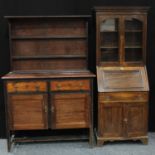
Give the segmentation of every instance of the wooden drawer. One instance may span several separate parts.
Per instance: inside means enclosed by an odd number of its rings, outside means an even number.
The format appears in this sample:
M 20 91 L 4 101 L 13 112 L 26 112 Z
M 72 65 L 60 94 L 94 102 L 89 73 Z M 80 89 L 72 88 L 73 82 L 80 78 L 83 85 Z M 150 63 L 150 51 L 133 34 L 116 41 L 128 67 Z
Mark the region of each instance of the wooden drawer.
M 16 92 L 39 92 L 37 91 L 42 92 L 46 92 L 47 90 L 47 83 L 44 81 L 24 81 L 22 82 L 8 82 L 7 85 L 7 90 L 9 93 Z
M 82 90 L 90 90 L 90 80 L 59 80 L 55 81 L 51 81 L 50 86 L 51 91 L 68 91 L 73 90 L 71 91 Z
M 144 102 L 148 101 L 148 93 L 146 92 L 124 92 L 126 93 L 119 92 L 115 93 L 117 92 L 113 93 L 99 93 L 99 102 L 110 102 L 108 101 L 115 102 L 132 102 L 137 101 L 139 102 L 144 101 Z

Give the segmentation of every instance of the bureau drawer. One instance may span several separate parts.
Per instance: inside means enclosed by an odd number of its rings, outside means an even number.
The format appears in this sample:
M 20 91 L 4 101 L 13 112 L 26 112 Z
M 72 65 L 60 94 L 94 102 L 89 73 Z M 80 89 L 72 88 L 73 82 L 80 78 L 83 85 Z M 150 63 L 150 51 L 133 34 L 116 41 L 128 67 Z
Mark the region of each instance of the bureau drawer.
M 54 81 L 51 81 L 50 86 L 51 91 L 70 91 L 70 90 L 74 91 L 78 90 L 76 91 L 81 90 L 90 90 L 90 80 L 58 80 Z
M 119 93 L 114 92 L 116 93 L 99 93 L 99 102 L 110 102 L 108 101 L 115 102 L 131 102 L 135 101 L 140 102 L 142 101 L 147 102 L 148 100 L 148 93 L 146 92 L 128 92 L 124 93 L 120 92 L 122 93 L 118 92 Z
M 7 90 L 9 93 L 16 92 L 39 92 L 37 91 L 42 92 L 46 92 L 47 90 L 47 83 L 44 81 L 25 81 L 23 82 L 8 82 L 7 85 Z

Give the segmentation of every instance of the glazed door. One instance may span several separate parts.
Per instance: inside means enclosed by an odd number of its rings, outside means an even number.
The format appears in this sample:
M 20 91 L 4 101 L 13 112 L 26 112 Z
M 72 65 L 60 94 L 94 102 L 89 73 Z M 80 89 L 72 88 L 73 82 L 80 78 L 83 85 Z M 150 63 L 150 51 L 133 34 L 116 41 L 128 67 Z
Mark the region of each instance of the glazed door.
M 99 134 L 102 138 L 102 135 L 104 138 L 113 137 L 122 137 L 123 135 L 123 104 L 121 103 L 113 102 L 108 102 L 104 103 L 99 103 L 98 116 L 98 128 Z
M 124 19 L 124 25 L 125 29 L 124 31 L 125 37 L 124 41 L 125 41 L 124 45 L 125 61 L 127 63 L 142 63 L 144 58 L 144 54 L 145 52 L 144 50 L 146 47 L 144 39 L 145 38 L 144 33 L 145 32 L 147 32 L 143 29 L 145 29 L 144 24 L 143 17 L 137 17 L 137 18 L 133 16 L 125 16 Z
M 148 108 L 147 107 L 147 103 L 145 102 L 138 102 L 140 103 L 136 102 L 138 103 L 131 103 L 125 104 L 125 116 L 124 118 L 126 126 L 127 137 L 135 137 L 145 135 L 147 134 L 147 112 Z
M 120 33 L 119 27 L 120 23 L 120 18 L 118 17 L 112 17 L 114 16 L 105 18 L 100 17 L 98 27 L 97 29 L 98 33 L 97 40 L 98 38 L 97 45 L 97 60 L 98 58 L 97 62 L 102 64 L 103 63 L 119 63 L 120 59 L 119 55 L 120 41 L 120 37 L 119 39 Z
M 47 121 L 47 95 L 41 94 L 34 94 L 32 95 L 28 94 L 24 95 L 17 94 L 13 95 L 10 95 L 9 98 L 9 104 L 10 108 L 9 111 L 10 121 L 10 125 L 12 130 L 27 130 L 42 129 L 46 129 L 48 128 Z
M 51 125 L 52 129 L 60 129 L 79 128 L 88 128 L 90 123 L 89 124 L 90 116 L 90 95 L 87 93 L 56 93 L 51 95 Z

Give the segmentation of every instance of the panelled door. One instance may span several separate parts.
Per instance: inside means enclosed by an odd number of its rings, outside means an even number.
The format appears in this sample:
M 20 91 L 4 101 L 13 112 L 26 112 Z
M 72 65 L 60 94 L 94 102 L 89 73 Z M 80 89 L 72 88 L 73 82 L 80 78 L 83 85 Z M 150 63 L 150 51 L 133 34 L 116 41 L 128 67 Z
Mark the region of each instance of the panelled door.
M 90 105 L 90 97 L 89 93 L 53 93 L 55 94 L 51 94 L 51 125 L 52 129 L 58 129 L 77 128 L 88 128 L 90 123 L 89 124 L 90 117 L 89 119 Z
M 12 130 L 25 130 L 42 129 L 46 129 L 48 128 L 47 119 L 48 114 L 47 111 L 48 111 L 47 106 L 47 95 L 45 94 L 11 94 L 13 95 L 9 95 L 9 102 L 10 110 L 9 112 L 10 126 Z
M 122 103 L 112 102 L 108 102 L 106 103 L 100 103 L 98 111 L 99 111 L 99 118 L 98 123 L 99 135 L 105 137 L 122 137 L 123 135 L 123 108 Z

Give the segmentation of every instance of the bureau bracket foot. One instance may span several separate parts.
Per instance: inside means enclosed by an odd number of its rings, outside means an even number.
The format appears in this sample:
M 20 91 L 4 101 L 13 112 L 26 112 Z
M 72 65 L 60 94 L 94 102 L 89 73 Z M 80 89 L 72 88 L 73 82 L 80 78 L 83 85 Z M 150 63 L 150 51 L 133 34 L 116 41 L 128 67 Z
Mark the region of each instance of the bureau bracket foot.
M 144 138 L 139 140 L 145 145 L 149 144 L 148 143 L 148 138 Z

